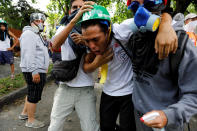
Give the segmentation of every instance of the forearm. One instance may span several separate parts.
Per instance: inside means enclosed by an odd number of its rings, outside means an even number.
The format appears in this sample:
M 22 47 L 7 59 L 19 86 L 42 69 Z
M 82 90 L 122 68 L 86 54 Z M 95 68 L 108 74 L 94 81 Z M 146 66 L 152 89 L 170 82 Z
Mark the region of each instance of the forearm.
M 61 46 L 65 41 L 69 35 L 69 34 L 74 26 L 75 26 L 75 22 L 71 21 L 58 35 L 56 35 L 53 41 L 52 47 L 55 49 L 57 49 L 61 47 Z
M 17 40 L 16 40 L 11 48 L 13 49 L 16 45 L 19 45 L 19 41 Z
M 182 127 L 184 123 L 188 123 L 190 119 L 193 115 L 197 113 L 197 105 L 195 103 L 197 102 L 196 98 L 197 96 L 195 95 L 188 95 L 184 97 L 179 101 L 179 102 L 169 106 L 169 107 L 163 110 L 167 117 L 168 121 L 167 126 L 171 126 L 173 125 L 180 126 Z
M 14 37 L 14 43 L 12 47 L 10 48 L 13 48 L 17 45 L 19 45 L 19 41 L 17 37 L 11 32 L 9 30 L 9 34 L 13 39 Z
M 161 21 L 160 28 L 161 26 L 161 25 L 165 23 L 169 23 L 171 26 L 172 19 L 171 15 L 167 13 L 163 13 L 161 16 Z
M 84 72 L 86 73 L 90 73 L 95 71 L 99 66 L 99 65 L 94 62 L 90 63 L 84 63 L 83 68 Z

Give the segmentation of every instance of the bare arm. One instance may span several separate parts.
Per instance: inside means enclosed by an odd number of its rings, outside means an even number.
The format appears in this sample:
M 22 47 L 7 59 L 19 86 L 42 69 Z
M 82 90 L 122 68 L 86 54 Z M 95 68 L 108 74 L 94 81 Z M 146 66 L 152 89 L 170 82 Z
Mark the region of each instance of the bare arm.
M 9 30 L 9 34 L 13 39 L 14 37 L 14 43 L 12 47 L 8 49 L 9 51 L 9 49 L 12 50 L 13 50 L 16 45 L 19 45 L 19 41 L 17 37 L 10 31 Z
M 61 47 L 61 46 L 67 38 L 69 34 L 73 27 L 74 27 L 75 23 L 71 21 L 63 30 L 62 32 L 57 35 L 56 36 L 53 41 L 52 47 L 55 49 L 57 49 Z
M 84 63 L 83 68 L 84 72 L 89 73 L 95 71 L 98 67 L 102 66 L 102 65 L 107 63 L 113 59 L 113 51 L 111 48 L 109 49 L 102 55 L 95 55 L 92 53 L 87 54 L 84 59 Z
M 159 59 L 163 59 L 167 57 L 168 57 L 169 53 L 171 52 L 175 53 L 178 46 L 178 43 L 177 36 L 174 30 L 171 25 L 172 20 L 171 16 L 167 13 L 163 13 L 161 17 L 162 18 L 161 21 L 159 28 L 159 30 L 157 36 L 155 40 L 155 50 L 157 54 L 158 52 Z
M 72 29 L 81 17 L 84 12 L 89 11 L 94 7 L 90 6 L 94 4 L 94 2 L 90 1 L 86 1 L 88 2 L 84 2 L 84 4 L 76 15 L 70 22 L 63 30 L 62 32 L 57 35 L 54 39 L 53 44 L 53 48 L 56 49 L 60 48 L 60 47 L 64 42 L 67 38 Z
M 84 72 L 89 73 L 90 72 L 94 72 L 99 66 L 100 65 L 96 65 L 94 61 L 94 60 L 96 56 L 92 53 L 89 53 L 85 55 L 84 59 L 84 63 L 83 68 Z

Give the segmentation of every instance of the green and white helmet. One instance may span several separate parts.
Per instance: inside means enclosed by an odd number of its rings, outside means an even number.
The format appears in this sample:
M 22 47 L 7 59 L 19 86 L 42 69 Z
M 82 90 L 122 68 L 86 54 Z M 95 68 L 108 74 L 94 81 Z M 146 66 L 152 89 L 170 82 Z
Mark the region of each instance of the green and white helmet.
M 94 8 L 90 11 L 83 13 L 82 19 L 78 22 L 79 24 L 86 21 L 97 19 L 106 20 L 110 23 L 111 23 L 111 20 L 110 15 L 106 8 L 102 6 L 94 4 L 93 6 Z
M 6 25 L 7 25 L 7 22 L 5 20 L 1 19 L 0 18 L 0 23 Z
M 30 23 L 31 23 L 36 20 L 41 20 L 45 21 L 46 19 L 45 15 L 41 13 L 32 13 L 30 16 Z

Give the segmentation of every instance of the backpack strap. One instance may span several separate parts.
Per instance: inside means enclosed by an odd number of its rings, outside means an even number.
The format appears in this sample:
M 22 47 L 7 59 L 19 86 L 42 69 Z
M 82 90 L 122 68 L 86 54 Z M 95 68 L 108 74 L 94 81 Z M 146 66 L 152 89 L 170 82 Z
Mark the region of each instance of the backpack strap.
M 187 42 L 189 37 L 188 36 L 185 31 L 181 30 L 177 31 L 175 32 L 177 32 L 178 42 L 178 48 L 175 54 L 170 54 L 169 58 L 170 70 L 171 74 L 170 72 L 173 82 L 173 84 L 178 85 L 178 68 L 182 58 L 183 58 L 184 53 Z
M 82 56 L 86 51 L 86 46 L 81 44 L 74 44 L 76 43 L 72 40 L 71 35 L 72 33 L 76 33 L 81 34 L 81 28 L 76 26 L 75 26 L 70 33 L 68 37 L 68 42 L 71 47 L 73 50 L 75 54 L 75 55 L 77 58 Z
M 132 58 L 132 54 L 130 53 L 129 52 L 123 45 L 120 41 L 121 40 L 116 39 L 113 35 L 113 37 L 118 43 L 125 52 L 129 57 L 131 60 Z M 113 32 L 112 35 L 114 34 Z

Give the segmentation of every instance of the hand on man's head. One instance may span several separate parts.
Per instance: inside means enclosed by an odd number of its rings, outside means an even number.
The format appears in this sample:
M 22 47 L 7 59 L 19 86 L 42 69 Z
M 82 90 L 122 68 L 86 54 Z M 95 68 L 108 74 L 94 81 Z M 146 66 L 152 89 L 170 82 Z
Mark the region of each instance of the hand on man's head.
M 84 12 L 91 11 L 92 7 L 93 8 L 92 4 L 93 5 L 96 3 L 92 1 L 87 1 L 85 2 L 84 3 L 84 4 L 80 9 L 76 15 L 72 20 L 71 22 L 76 23 L 77 23 L 83 14 Z

